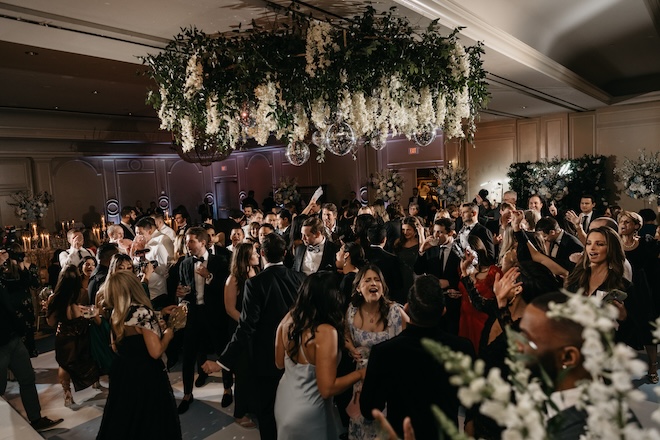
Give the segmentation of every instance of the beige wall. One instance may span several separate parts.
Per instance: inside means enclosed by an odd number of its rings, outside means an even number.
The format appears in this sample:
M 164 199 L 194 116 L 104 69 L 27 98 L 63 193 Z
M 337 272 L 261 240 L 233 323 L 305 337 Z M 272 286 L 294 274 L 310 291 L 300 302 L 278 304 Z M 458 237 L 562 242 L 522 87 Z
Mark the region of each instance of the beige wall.
M 313 150 L 309 162 L 301 167 L 292 166 L 285 160 L 283 147 L 234 152 L 227 160 L 204 167 L 184 162 L 172 151 L 169 134 L 160 131 L 154 120 L 65 114 L 57 112 L 0 111 L 0 223 L 5 224 L 20 224 L 6 203 L 11 193 L 21 190 L 48 191 L 54 194 L 55 202 L 43 224 L 53 230 L 56 220 L 80 219 L 91 205 L 103 213 L 108 201 L 117 199 L 119 206 L 134 204 L 139 198 L 146 207 L 150 201 L 166 196 L 171 207 L 184 204 L 196 219 L 198 206 L 206 194 L 211 194 L 220 208 L 236 207 L 241 194 L 253 189 L 258 202 L 262 201 L 284 176 L 296 177 L 301 186 L 327 185 L 327 200 L 338 202 L 352 190 L 359 193 L 362 187 L 365 199 L 373 197 L 373 193 L 365 189 L 370 174 L 385 168 L 399 169 L 405 179 L 404 204 L 411 195 L 417 169 L 433 167 L 451 162 L 469 168 L 469 199 L 481 188 L 489 189 L 492 198 L 499 200 L 501 192 L 507 189 L 506 172 L 511 163 L 557 157 L 570 158 L 590 154 L 613 155 L 618 163 L 625 157 L 636 157 L 640 148 L 660 152 L 660 101 L 642 104 L 610 107 L 591 112 L 559 114 L 524 120 L 507 120 L 480 124 L 473 145 L 452 140 L 447 142 L 440 135 L 429 147 L 419 148 L 418 154 L 409 154 L 414 143 L 403 138 L 389 140 L 386 148 L 379 152 L 360 146 L 355 162 L 350 156 L 338 157 L 328 153 L 325 164 L 317 164 Z M 639 209 L 645 204 L 622 195 L 620 203 L 624 208 Z
M 590 112 L 557 114 L 532 119 L 500 121 L 479 124 L 473 148 L 467 148 L 467 163 L 469 170 L 469 187 L 470 195 L 476 193 L 481 183 L 489 181 L 504 181 L 504 190 L 508 189 L 506 182 L 506 174 L 511 163 L 556 158 L 575 158 L 588 154 L 614 156 L 615 166 L 620 165 L 625 157 L 632 158 L 638 157 L 640 148 L 649 151 L 660 151 L 660 101 L 641 104 L 612 106 Z M 634 200 L 621 193 L 619 204 L 626 209 L 638 210 L 649 204 L 639 200 Z

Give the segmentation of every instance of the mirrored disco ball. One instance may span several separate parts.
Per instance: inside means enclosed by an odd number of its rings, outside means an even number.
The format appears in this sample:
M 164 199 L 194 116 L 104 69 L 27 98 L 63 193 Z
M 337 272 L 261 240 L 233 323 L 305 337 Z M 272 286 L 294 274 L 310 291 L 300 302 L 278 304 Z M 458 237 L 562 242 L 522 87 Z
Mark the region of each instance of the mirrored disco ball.
M 355 136 L 354 131 L 350 125 L 345 122 L 337 122 L 329 127 L 326 134 L 327 149 L 336 155 L 343 156 L 351 152 L 356 145 L 357 140 Z
M 416 143 L 418 145 L 422 147 L 428 146 L 430 144 L 435 140 L 436 136 L 436 128 L 429 126 L 424 129 L 418 132 L 413 135 L 413 139 Z
M 307 162 L 310 156 L 310 150 L 307 144 L 301 141 L 296 141 L 288 144 L 286 149 L 285 156 L 290 163 L 295 166 L 300 166 Z
M 379 151 L 386 147 L 387 143 L 387 138 L 381 138 L 381 133 L 377 130 L 372 132 L 370 136 L 367 138 L 365 143 L 374 149 L 374 150 Z

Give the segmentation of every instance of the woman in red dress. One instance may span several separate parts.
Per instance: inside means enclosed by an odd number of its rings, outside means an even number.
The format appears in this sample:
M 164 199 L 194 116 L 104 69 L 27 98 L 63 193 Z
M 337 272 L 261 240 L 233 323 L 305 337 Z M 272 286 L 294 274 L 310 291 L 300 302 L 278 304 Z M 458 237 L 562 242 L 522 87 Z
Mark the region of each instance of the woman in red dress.
M 461 263 L 461 277 L 470 277 L 475 287 L 481 296 L 487 299 L 495 298 L 493 287 L 495 280 L 496 274 L 502 275 L 501 269 L 489 258 L 485 247 L 481 240 L 475 236 L 468 236 L 468 242 L 473 253 L 477 256 L 471 263 L 469 260 L 463 259 Z M 478 353 L 483 330 L 489 318 L 488 314 L 479 311 L 473 306 L 466 289 L 462 282 L 458 285 L 462 296 L 459 325 L 459 336 L 467 338 L 471 341 L 477 353 Z

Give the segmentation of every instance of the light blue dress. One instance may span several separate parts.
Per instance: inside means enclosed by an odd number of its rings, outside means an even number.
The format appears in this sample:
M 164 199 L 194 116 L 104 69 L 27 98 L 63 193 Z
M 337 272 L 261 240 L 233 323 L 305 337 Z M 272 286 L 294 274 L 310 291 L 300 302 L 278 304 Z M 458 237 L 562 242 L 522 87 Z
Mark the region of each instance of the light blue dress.
M 349 326 L 353 344 L 362 354 L 363 360 L 367 360 L 372 347 L 377 344 L 390 339 L 400 333 L 403 328 L 403 323 L 402 306 L 397 303 L 393 303 L 390 308 L 387 316 L 388 326 L 384 331 L 378 332 L 368 332 L 354 326 L 354 317 L 358 310 L 355 306 L 350 305 L 347 314 L 347 323 Z M 351 418 L 349 422 L 348 436 L 350 440 L 356 440 L 375 439 L 377 435 L 377 425 L 375 422 L 366 420 L 360 415 L 357 419 Z M 354 395 L 362 390 L 362 380 L 354 385 Z M 366 363 L 358 364 L 357 369 L 366 368 Z
M 285 371 L 277 390 L 275 405 L 275 416 L 277 427 L 278 438 L 290 440 L 337 440 L 339 435 L 336 426 L 333 398 L 323 399 L 317 385 L 315 365 L 309 363 L 301 346 L 300 352 L 305 363 L 294 363 L 286 353 L 285 356 Z

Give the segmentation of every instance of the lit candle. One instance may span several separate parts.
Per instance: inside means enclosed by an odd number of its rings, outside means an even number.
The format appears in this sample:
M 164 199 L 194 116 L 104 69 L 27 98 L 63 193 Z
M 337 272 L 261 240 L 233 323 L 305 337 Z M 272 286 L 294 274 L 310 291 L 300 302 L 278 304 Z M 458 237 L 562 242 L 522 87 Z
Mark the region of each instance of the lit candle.
M 33 232 L 33 236 L 37 236 L 37 227 L 36 223 L 34 223 L 32 224 Z
M 46 242 L 46 248 L 49 249 L 50 249 L 50 241 L 48 232 L 45 236 Z
M 40 239 L 41 247 L 44 248 L 45 248 L 44 234 L 42 232 L 40 235 Z
M 32 242 L 31 237 L 28 236 L 27 239 L 27 249 L 31 249 Z
M 26 237 L 24 236 L 22 236 L 23 246 L 24 250 L 27 250 L 27 244 Z
M 102 215 L 101 220 L 101 227 L 104 232 L 106 229 L 105 217 L 106 216 Z

